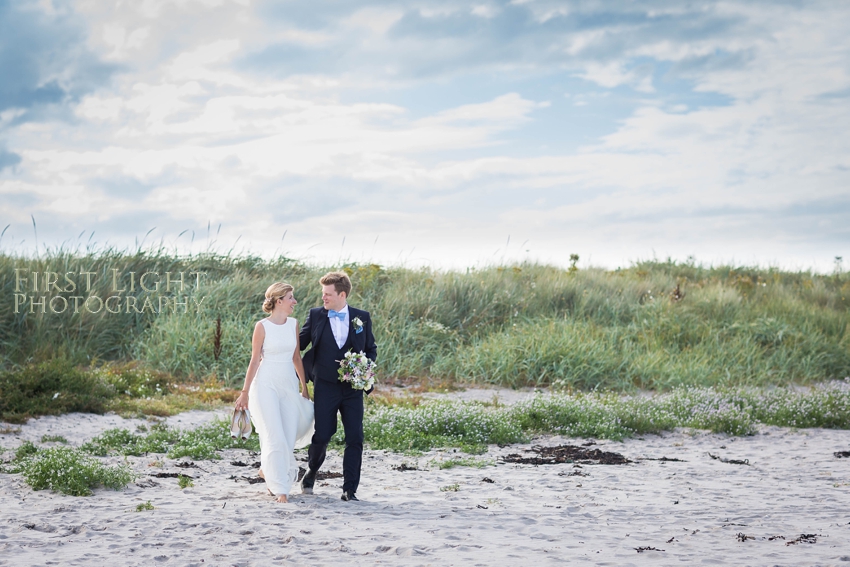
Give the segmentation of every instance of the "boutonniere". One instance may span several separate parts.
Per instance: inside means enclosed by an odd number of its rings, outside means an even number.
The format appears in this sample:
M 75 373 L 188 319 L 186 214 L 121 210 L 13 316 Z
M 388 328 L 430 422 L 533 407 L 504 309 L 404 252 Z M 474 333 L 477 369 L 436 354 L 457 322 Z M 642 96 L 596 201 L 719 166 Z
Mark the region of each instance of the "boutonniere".
M 352 321 L 355 330 L 355 334 L 358 334 L 362 332 L 363 328 L 363 322 L 359 317 L 355 317 Z

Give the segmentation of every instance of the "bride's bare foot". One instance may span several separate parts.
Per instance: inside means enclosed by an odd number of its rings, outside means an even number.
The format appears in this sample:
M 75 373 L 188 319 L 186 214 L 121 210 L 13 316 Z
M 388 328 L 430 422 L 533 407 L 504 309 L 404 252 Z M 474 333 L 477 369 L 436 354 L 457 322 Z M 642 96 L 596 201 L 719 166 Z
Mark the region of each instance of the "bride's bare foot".
M 276 500 L 279 503 L 288 503 L 288 500 L 287 496 L 282 494 L 283 495 L 279 495 Z
M 258 474 L 258 476 L 264 480 L 265 480 L 265 477 L 263 472 L 262 469 L 259 469 Z

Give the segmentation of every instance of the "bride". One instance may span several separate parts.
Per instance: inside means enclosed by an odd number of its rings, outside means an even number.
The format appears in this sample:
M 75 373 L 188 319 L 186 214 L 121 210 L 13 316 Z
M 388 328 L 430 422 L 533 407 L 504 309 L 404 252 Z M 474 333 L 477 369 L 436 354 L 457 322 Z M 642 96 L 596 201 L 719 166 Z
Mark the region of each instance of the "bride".
M 270 315 L 255 324 L 252 341 L 252 355 L 247 371 L 243 390 L 236 402 L 236 409 L 248 409 L 259 437 L 261 452 L 261 468 L 258 474 L 265 480 L 268 490 L 280 502 L 287 502 L 290 488 L 297 479 L 298 467 L 293 452 L 294 448 L 308 445 L 313 432 L 314 409 L 308 393 L 298 341 L 299 330 L 297 321 L 290 316 L 297 302 L 293 295 L 293 286 L 278 282 L 271 285 L 266 291 L 262 309 Z

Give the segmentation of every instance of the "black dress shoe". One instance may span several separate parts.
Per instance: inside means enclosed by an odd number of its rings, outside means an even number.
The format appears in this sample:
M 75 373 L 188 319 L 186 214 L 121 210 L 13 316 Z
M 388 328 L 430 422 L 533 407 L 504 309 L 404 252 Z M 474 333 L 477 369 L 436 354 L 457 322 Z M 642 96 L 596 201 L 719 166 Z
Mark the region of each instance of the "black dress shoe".
M 359 501 L 354 492 L 350 491 L 343 491 L 343 493 L 341 497 L 341 500 L 346 501 Z
M 313 488 L 315 483 L 317 472 L 310 469 L 309 468 L 304 475 L 301 481 L 301 488 L 303 494 L 313 494 Z

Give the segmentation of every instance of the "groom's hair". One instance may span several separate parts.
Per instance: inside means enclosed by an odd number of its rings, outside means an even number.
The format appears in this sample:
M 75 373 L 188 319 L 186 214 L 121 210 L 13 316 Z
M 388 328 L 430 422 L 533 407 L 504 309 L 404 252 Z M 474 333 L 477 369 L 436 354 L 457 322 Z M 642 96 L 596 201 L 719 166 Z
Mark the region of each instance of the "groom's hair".
M 343 272 L 329 272 L 318 281 L 322 285 L 333 285 L 337 294 L 345 292 L 346 297 L 350 296 L 352 285 L 348 275 Z

